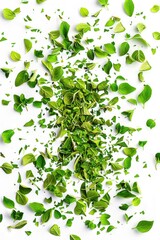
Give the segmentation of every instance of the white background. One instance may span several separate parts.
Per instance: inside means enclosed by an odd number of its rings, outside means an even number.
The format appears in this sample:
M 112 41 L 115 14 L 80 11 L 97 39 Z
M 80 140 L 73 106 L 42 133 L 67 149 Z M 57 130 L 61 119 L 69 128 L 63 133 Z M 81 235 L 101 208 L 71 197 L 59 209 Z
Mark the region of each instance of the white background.
M 159 142 L 160 134 L 160 72 L 159 61 L 160 57 L 159 48 L 157 50 L 157 54 L 153 56 L 150 49 L 143 49 L 152 67 L 150 72 L 145 73 L 145 83 L 149 84 L 153 90 L 153 95 L 150 101 L 146 105 L 144 109 L 139 104 L 136 108 L 134 116 L 131 124 L 123 118 L 124 123 L 136 127 L 143 127 L 142 131 L 133 135 L 132 146 L 137 146 L 138 140 L 147 140 L 148 142 L 144 149 L 138 151 L 140 158 L 139 163 L 134 163 L 129 175 L 125 176 L 125 180 L 133 182 L 135 174 L 139 174 L 140 178 L 137 179 L 142 191 L 142 201 L 140 207 L 134 207 L 126 213 L 129 215 L 136 214 L 127 225 L 123 219 L 123 212 L 118 209 L 118 207 L 122 201 L 114 199 L 111 201 L 111 205 L 108 211 L 112 216 L 111 223 L 117 227 L 112 233 L 103 233 L 97 237 L 96 231 L 87 230 L 82 222 L 77 217 L 72 228 L 66 228 L 64 221 L 52 219 L 46 226 L 35 227 L 32 222 L 34 217 L 29 210 L 25 208 L 25 219 L 29 220 L 28 224 L 24 229 L 8 231 L 7 226 L 12 224 L 10 217 L 10 210 L 5 209 L 2 202 L 0 204 L 0 213 L 4 213 L 4 219 L 0 226 L 0 232 L 4 240 L 16 239 L 31 240 L 38 238 L 50 240 L 56 238 L 48 233 L 49 227 L 56 222 L 61 226 L 61 240 L 65 240 L 69 239 L 69 234 L 76 234 L 80 236 L 82 240 L 87 240 L 91 239 L 98 240 L 105 239 L 109 240 L 122 239 L 150 240 L 152 236 L 155 240 L 159 240 L 160 230 L 160 189 L 159 185 L 160 179 L 160 169 L 155 170 L 154 156 L 156 152 L 160 152 L 160 146 Z M 71 32 L 74 32 L 75 25 L 86 20 L 79 16 L 79 11 L 80 7 L 87 7 L 92 15 L 101 8 L 92 0 L 48 0 L 43 4 L 37 5 L 34 0 L 29 0 L 29 4 L 22 4 L 17 0 L 1 0 L 0 11 L 6 7 L 14 9 L 20 6 L 22 12 L 12 21 L 7 21 L 0 17 L 0 31 L 8 40 L 0 43 L 0 67 L 6 67 L 5 62 L 8 61 L 8 67 L 15 68 L 9 79 L 6 79 L 3 73 L 0 73 L 0 100 L 8 98 L 4 95 L 9 92 L 11 96 L 7 99 L 12 100 L 8 107 L 0 105 L 0 132 L 10 129 L 22 128 L 24 124 L 31 119 L 35 119 L 40 111 L 29 106 L 29 111 L 24 111 L 21 116 L 13 110 L 13 105 L 12 94 L 19 94 L 23 92 L 29 97 L 34 95 L 38 98 L 33 89 L 24 86 L 19 88 L 14 88 L 14 83 L 15 77 L 19 71 L 23 69 L 23 61 L 32 59 L 31 70 L 38 69 L 38 74 L 44 75 L 44 70 L 41 66 L 40 61 L 36 61 L 32 51 L 26 55 L 23 44 L 23 39 L 35 36 L 37 43 L 35 43 L 33 49 L 40 49 L 45 46 L 44 53 L 48 53 L 47 48 L 48 40 L 45 39 L 50 31 L 57 29 L 60 22 L 58 18 L 58 13 L 55 13 L 57 9 L 64 11 L 64 19 L 70 23 L 71 27 Z M 103 9 L 101 15 L 102 32 L 106 21 L 112 16 L 120 17 L 127 30 L 125 31 L 132 35 L 136 33 L 135 28 L 136 23 L 140 22 L 144 22 L 147 28 L 142 35 L 150 44 L 154 48 L 160 44 L 152 39 L 152 32 L 156 31 L 160 31 L 160 13 L 154 14 L 150 13 L 150 8 L 158 2 L 149 0 L 143 1 L 134 0 L 136 8 L 134 13 L 145 12 L 142 16 L 132 17 L 132 19 L 124 14 L 122 7 L 123 0 L 112 0 L 108 9 Z M 6 157 L 6 159 L 0 159 L 1 162 L 8 161 L 20 162 L 20 157 L 16 154 L 20 148 L 26 144 L 30 143 L 32 150 L 36 145 L 39 150 L 44 152 L 44 147 L 41 143 L 48 139 L 48 131 L 43 132 L 42 129 L 37 129 L 36 133 L 32 130 L 27 134 L 23 131 L 17 131 L 11 144 L 6 144 L 0 143 L 0 150 Z M 1 171 L 0 176 L 1 189 L 0 194 L 0 202 L 4 196 L 14 199 L 18 185 L 13 186 L 17 179 L 17 172 L 20 171 L 24 175 L 25 171 L 21 168 L 15 171 L 11 175 L 7 175 Z M 136 96 L 143 88 L 143 84 L 138 81 L 137 76 L 139 65 L 127 66 L 123 64 L 121 73 L 127 78 L 131 85 L 136 86 L 138 90 L 132 97 Z M 154 225 L 151 231 L 145 234 L 140 234 L 131 229 L 142 219 L 147 220 L 154 220 Z M 9 54 L 12 49 L 22 54 L 22 62 L 16 63 L 9 60 Z M 146 127 L 145 123 L 148 118 L 156 119 L 157 127 L 151 130 Z M 38 33 L 34 34 L 24 28 L 25 24 L 42 30 L 42 34 Z M 33 200 L 34 195 L 29 196 L 30 201 L 42 201 L 46 195 L 42 193 Z M 125 40 L 125 33 L 121 33 L 115 40 L 117 45 Z M 93 34 L 89 33 L 90 38 L 93 37 L 98 44 L 98 40 L 99 33 Z M 34 20 L 31 22 L 24 22 L 24 18 L 28 15 Z M 109 42 L 104 32 L 103 34 L 103 43 Z M 33 232 L 29 237 L 23 232 L 29 230 Z M 46 19 L 45 14 L 52 16 L 50 22 Z M 16 204 L 18 210 L 23 210 L 24 208 Z M 143 168 L 145 161 L 147 164 L 148 168 Z M 133 108 L 130 104 L 124 108 Z M 40 143 L 36 143 L 35 138 L 38 138 Z M 139 214 L 144 209 L 145 215 Z M 20 137 L 25 139 L 21 141 L 17 140 Z M 44 7 L 44 14 L 40 13 Z M 146 16 L 146 21 L 143 20 L 143 16 Z M 130 26 L 131 19 L 134 25 Z M 12 43 L 16 43 L 13 48 Z M 121 223 L 117 224 L 118 219 Z M 122 64 L 124 60 L 120 60 Z

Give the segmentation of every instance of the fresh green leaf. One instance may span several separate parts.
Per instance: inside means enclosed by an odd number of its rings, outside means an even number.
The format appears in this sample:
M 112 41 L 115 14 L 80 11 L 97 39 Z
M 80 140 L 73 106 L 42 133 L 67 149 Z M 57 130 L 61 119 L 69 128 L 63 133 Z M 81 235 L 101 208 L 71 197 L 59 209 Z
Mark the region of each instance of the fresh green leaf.
M 12 226 L 8 226 L 8 228 L 16 229 L 20 229 L 24 227 L 27 223 L 27 222 L 28 221 L 24 220 L 20 222 L 19 222 L 16 224 Z
M 154 5 L 150 10 L 152 13 L 156 13 L 160 11 L 160 6 L 159 5 Z
M 28 39 L 24 39 L 24 43 L 26 52 L 28 53 L 32 48 L 32 42 Z
M 125 28 L 121 22 L 119 22 L 114 29 L 115 34 L 116 33 L 120 33 L 125 31 Z
M 21 205 L 26 205 L 28 201 L 28 198 L 23 194 L 19 191 L 17 191 L 16 196 L 16 202 Z
M 130 48 L 130 44 L 129 46 L 128 42 L 124 42 L 120 45 L 119 50 L 119 55 L 122 56 L 123 56 L 128 53 L 128 52 Z
M 3 171 L 7 174 L 8 174 L 12 173 L 13 167 L 12 165 L 6 162 L 7 163 L 3 163 L 0 167 L 0 169 L 1 167 Z
M 44 205 L 41 203 L 35 202 L 33 202 L 29 204 L 30 209 L 34 212 L 39 214 L 44 212 L 45 210 Z
M 11 139 L 15 133 L 14 130 L 10 129 L 8 130 L 6 130 L 2 132 L 2 139 L 4 143 L 11 143 Z
M 35 156 L 31 153 L 24 155 L 22 159 L 22 165 L 24 166 L 28 164 L 36 161 Z
M 22 70 L 24 71 L 19 72 L 16 78 L 15 82 L 15 86 L 17 87 L 21 85 L 29 80 L 29 75 L 27 71 L 26 70 Z
M 123 149 L 124 154 L 129 157 L 130 157 L 134 156 L 137 152 L 135 148 L 131 148 L 127 147 Z
M 148 100 L 149 102 L 150 97 L 151 99 L 152 94 L 152 90 L 150 86 L 149 85 L 145 85 L 143 90 L 138 96 L 138 102 L 144 105 Z
M 12 51 L 11 50 L 10 57 L 13 61 L 17 61 L 16 62 L 21 60 L 21 55 L 18 53 L 14 51 Z
M 123 5 L 125 13 L 129 16 L 131 17 L 133 15 L 134 9 L 134 2 L 131 0 L 125 0 L 124 3 L 124 7 Z
M 52 98 L 53 96 L 53 91 L 51 87 L 46 86 L 42 86 L 40 89 L 40 95 L 44 97 L 45 98 Z
M 81 240 L 81 239 L 79 236 L 75 235 L 71 234 L 73 235 L 70 235 L 70 240 Z
M 153 228 L 154 221 L 151 221 L 143 220 L 139 222 L 135 228 L 135 229 L 141 233 L 145 233 L 151 230 L 152 226 Z
M 49 229 L 51 230 L 49 230 L 52 235 L 56 236 L 60 236 L 61 235 L 60 228 L 57 224 L 55 224 Z
M 82 7 L 81 9 L 80 7 L 80 13 L 82 17 L 87 17 L 89 14 L 89 12 L 87 8 Z
M 6 8 L 4 9 L 3 9 L 2 13 L 4 18 L 7 20 L 13 20 L 16 16 L 16 14 L 14 13 L 15 12 L 7 8 Z
M 160 32 L 153 32 L 153 34 L 152 34 L 154 39 L 156 40 L 160 40 Z
M 70 27 L 70 26 L 67 22 L 63 21 L 60 26 L 60 35 L 63 37 L 61 38 L 68 39 L 68 35 Z
M 15 204 L 14 201 L 13 201 L 10 199 L 4 196 L 3 199 L 3 203 L 5 207 L 10 209 L 15 208 Z
M 126 95 L 131 93 L 136 90 L 136 88 L 127 83 L 122 83 L 119 85 L 119 89 L 118 90 L 120 94 Z
M 147 124 L 145 125 L 151 129 L 155 127 L 156 126 L 156 122 L 152 119 L 148 119 L 146 123 Z

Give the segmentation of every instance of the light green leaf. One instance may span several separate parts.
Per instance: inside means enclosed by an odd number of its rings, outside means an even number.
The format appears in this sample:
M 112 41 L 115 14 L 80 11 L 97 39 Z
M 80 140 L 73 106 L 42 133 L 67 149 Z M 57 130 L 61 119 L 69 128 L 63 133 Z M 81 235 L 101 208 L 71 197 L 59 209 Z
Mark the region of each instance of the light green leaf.
M 81 239 L 79 236 L 75 235 L 71 234 L 73 235 L 70 235 L 70 240 L 81 240 Z
M 63 21 L 60 26 L 60 35 L 63 37 L 61 38 L 68 39 L 68 35 L 70 27 L 70 26 L 67 22 Z
M 14 51 L 13 50 L 10 54 L 10 57 L 13 61 L 17 61 L 16 62 L 21 60 L 21 55 L 18 53 Z
M 123 149 L 124 154 L 128 156 L 129 157 L 130 157 L 134 156 L 137 152 L 135 148 L 131 148 L 127 147 Z
M 120 94 L 126 95 L 131 93 L 136 90 L 136 88 L 127 83 L 122 83 L 119 85 L 119 89 L 118 90 Z
M 13 201 L 10 199 L 4 196 L 3 199 L 3 203 L 5 207 L 10 209 L 15 208 L 15 204 L 14 201 Z
M 152 90 L 150 86 L 149 85 L 145 85 L 143 90 L 138 96 L 138 102 L 144 105 L 151 97 L 152 95 Z
M 87 8 L 82 7 L 81 9 L 80 7 L 80 13 L 82 17 L 87 17 L 89 14 L 89 12 Z
M 156 13 L 160 10 L 160 6 L 158 5 L 154 5 L 150 10 L 152 13 Z
M 8 226 L 8 228 L 16 229 L 20 229 L 24 227 L 27 223 L 27 222 L 28 221 L 24 220 L 20 222 L 19 222 L 16 224 L 12 226 Z
M 79 32 L 85 33 L 91 30 L 90 25 L 89 25 L 86 23 L 81 23 L 77 25 L 76 26 L 76 30 Z
M 55 224 L 50 228 L 49 232 L 53 235 L 56 236 L 60 236 L 61 232 L 60 231 L 60 227 L 56 224 Z
M 28 201 L 28 198 L 23 194 L 19 191 L 17 191 L 16 196 L 16 202 L 21 205 L 26 205 Z
M 136 27 L 137 29 L 140 33 L 146 29 L 146 26 L 142 23 L 138 23 Z
M 128 52 L 130 48 L 130 44 L 129 46 L 128 42 L 124 42 L 120 45 L 119 50 L 119 55 L 122 56 L 128 53 Z
M 30 209 L 34 212 L 37 213 L 43 213 L 45 210 L 44 205 L 41 203 L 35 202 L 33 202 L 29 204 Z
M 148 61 L 146 61 L 141 65 L 140 70 L 141 71 L 148 71 L 152 68 Z
M 52 88 L 51 88 L 47 86 L 42 86 L 40 89 L 40 95 L 44 97 L 45 98 L 51 98 L 53 96 L 53 92 Z
M 131 17 L 133 15 L 134 9 L 134 2 L 131 0 L 125 0 L 124 3 L 124 7 L 123 5 L 125 13 L 129 16 Z
M 35 161 L 36 161 L 35 156 L 31 153 L 24 155 L 22 159 L 22 165 L 24 166 Z
M 24 71 L 19 72 L 15 80 L 15 86 L 17 87 L 21 85 L 29 80 L 29 75 L 27 71 L 26 70 L 22 70 Z
M 4 9 L 3 9 L 2 13 L 4 18 L 7 20 L 13 20 L 16 16 L 16 14 L 14 13 L 15 12 L 7 8 L 6 8 Z
M 26 52 L 29 52 L 32 48 L 32 42 L 28 39 L 24 39 L 24 43 Z
M 153 32 L 153 34 L 152 34 L 154 39 L 156 40 L 160 40 L 160 32 Z
M 114 29 L 115 34 L 116 33 L 120 33 L 125 31 L 125 27 L 123 26 L 121 22 L 119 22 Z
M 4 143 L 11 143 L 11 139 L 15 133 L 14 130 L 10 129 L 8 130 L 3 131 L 2 135 L 2 139 Z

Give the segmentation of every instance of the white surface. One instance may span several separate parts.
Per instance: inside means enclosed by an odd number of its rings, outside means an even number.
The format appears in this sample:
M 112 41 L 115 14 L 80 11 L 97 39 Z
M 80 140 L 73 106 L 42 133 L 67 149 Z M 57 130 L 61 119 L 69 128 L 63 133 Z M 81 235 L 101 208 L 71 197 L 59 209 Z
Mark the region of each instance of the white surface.
M 118 209 L 120 201 L 113 199 L 107 213 L 111 213 L 111 224 L 117 226 L 117 229 L 110 233 L 103 233 L 97 237 L 96 231 L 91 231 L 86 229 L 82 221 L 77 218 L 74 222 L 72 228 L 65 228 L 65 221 L 52 219 L 46 226 L 35 227 L 32 222 L 34 218 L 33 214 L 28 210 L 16 204 L 17 209 L 24 211 L 25 215 L 24 219 L 29 220 L 29 224 L 24 229 L 8 231 L 6 226 L 12 225 L 12 220 L 9 218 L 10 210 L 4 208 L 3 203 L 0 204 L 0 213 L 4 213 L 4 219 L 0 226 L 0 232 L 4 240 L 45 239 L 49 240 L 57 238 L 48 233 L 49 227 L 56 222 L 61 226 L 62 236 L 56 239 L 65 240 L 69 240 L 69 234 L 76 234 L 80 236 L 82 240 L 106 240 L 124 239 L 139 240 L 148 240 L 152 238 L 159 240 L 160 227 L 160 190 L 159 186 L 160 178 L 160 169 L 156 171 L 154 164 L 154 156 L 156 152 L 160 152 L 159 138 L 160 134 L 160 83 L 159 79 L 160 73 L 159 63 L 160 55 L 158 47 L 156 56 L 152 55 L 150 49 L 144 49 L 145 54 L 148 55 L 148 59 L 152 66 L 152 70 L 144 74 L 146 79 L 145 83 L 149 84 L 153 90 L 153 96 L 144 109 L 139 105 L 136 108 L 131 126 L 142 127 L 142 131 L 133 135 L 132 146 L 137 146 L 138 140 L 149 140 L 143 151 L 138 149 L 140 158 L 138 163 L 134 163 L 129 175 L 125 175 L 125 180 L 133 182 L 135 174 L 139 173 L 140 177 L 137 179 L 142 191 L 142 201 L 140 207 L 133 207 L 126 213 L 129 215 L 136 214 L 127 224 L 123 222 L 123 212 Z M 5 62 L 8 61 L 8 67 L 14 67 L 14 71 L 7 80 L 2 72 L 0 75 L 0 100 L 7 99 L 5 95 L 7 92 L 11 94 L 9 98 L 12 102 L 8 107 L 0 105 L 0 132 L 9 129 L 21 128 L 29 119 L 37 117 L 39 110 L 29 107 L 29 112 L 25 111 L 20 115 L 13 111 L 13 106 L 12 94 L 23 92 L 28 96 L 34 96 L 36 91 L 24 86 L 17 88 L 13 87 L 16 74 L 23 69 L 23 61 L 33 59 L 30 70 L 38 69 L 38 72 L 43 76 L 45 70 L 41 67 L 40 60 L 37 63 L 32 51 L 26 55 L 24 50 L 23 39 L 35 36 L 38 42 L 33 47 L 33 49 L 39 49 L 46 44 L 46 48 L 44 52 L 47 53 L 47 45 L 48 41 L 45 38 L 51 30 L 56 30 L 60 21 L 57 14 L 54 14 L 57 9 L 64 11 L 64 20 L 68 21 L 71 25 L 71 30 L 74 31 L 75 25 L 86 20 L 79 16 L 79 9 L 83 6 L 88 8 L 92 15 L 101 8 L 92 0 L 48 0 L 43 4 L 37 5 L 34 0 L 29 0 L 30 4 L 20 4 L 20 0 L 1 0 L 0 11 L 6 7 L 14 9 L 20 6 L 22 12 L 12 21 L 6 21 L 0 16 L 0 30 L 8 40 L 0 43 L 0 67 L 5 67 Z M 156 31 L 160 31 L 160 13 L 154 14 L 150 13 L 150 9 L 156 2 L 148 0 L 144 1 L 134 0 L 136 8 L 135 12 L 144 12 L 147 17 L 145 21 L 140 17 L 131 18 L 135 21 L 130 28 L 130 18 L 125 15 L 122 9 L 122 0 L 112 0 L 108 9 L 103 9 L 100 16 L 103 26 L 111 15 L 120 17 L 127 30 L 131 35 L 135 33 L 134 27 L 136 22 L 144 22 L 147 28 L 142 35 L 149 42 L 153 48 L 160 44 L 152 39 L 152 32 Z M 32 149 L 35 145 L 42 151 L 44 151 L 44 146 L 36 143 L 35 137 L 44 142 L 44 137 L 47 141 L 48 131 L 44 133 L 42 129 L 38 129 L 35 133 L 29 129 L 29 135 L 22 132 L 17 132 L 13 138 L 13 143 L 7 145 L 0 143 L 0 152 L 4 153 L 6 159 L 0 161 L 19 161 L 17 154 L 20 147 L 30 143 Z M 0 176 L 1 189 L 0 194 L 1 199 L 5 196 L 13 199 L 18 186 L 14 186 L 17 180 L 17 175 L 18 171 L 22 171 L 22 177 L 25 171 L 21 168 L 11 174 L 7 175 L 1 171 Z M 139 82 L 137 78 L 138 66 L 134 64 L 130 66 L 122 65 L 121 75 L 125 76 L 132 85 L 138 87 L 135 96 L 143 89 L 143 84 Z M 154 220 L 154 225 L 151 231 L 145 234 L 140 234 L 131 229 L 142 219 L 149 220 Z M 11 62 L 8 56 L 12 49 L 22 54 L 22 61 L 18 63 Z M 157 126 L 152 130 L 148 129 L 145 125 L 147 118 L 152 118 L 156 120 Z M 43 33 L 32 33 L 24 28 L 25 25 L 30 25 L 35 28 L 40 28 Z M 31 195 L 29 197 L 30 201 L 42 201 L 46 195 L 42 192 L 39 196 Z M 121 33 L 115 38 L 115 42 L 123 42 L 125 38 L 125 33 Z M 24 22 L 23 20 L 28 15 L 34 20 L 31 22 Z M 101 44 L 109 42 L 104 32 Z M 32 231 L 31 236 L 27 237 L 24 231 L 28 230 Z M 132 105 L 124 105 L 124 109 L 132 109 Z M 45 17 L 45 13 L 52 17 L 49 22 Z M 19 144 L 18 137 L 26 138 Z M 92 35 L 93 38 L 97 37 L 101 34 L 97 33 Z M 148 168 L 143 168 L 144 162 L 148 164 Z M 17 44 L 12 48 L 10 44 L 14 42 Z M 131 124 L 122 117 L 125 124 Z M 144 209 L 145 215 L 139 214 Z M 117 220 L 121 221 L 122 224 L 117 224 Z M 43 7 L 44 13 L 40 14 Z M 99 45 L 100 41 L 96 40 Z M 89 37 L 92 34 L 88 33 Z

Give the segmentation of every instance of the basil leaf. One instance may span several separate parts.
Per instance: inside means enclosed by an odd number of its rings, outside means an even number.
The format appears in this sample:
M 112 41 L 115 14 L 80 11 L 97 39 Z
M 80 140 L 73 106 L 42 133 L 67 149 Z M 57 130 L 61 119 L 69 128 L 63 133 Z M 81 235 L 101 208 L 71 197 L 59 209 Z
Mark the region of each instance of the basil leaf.
M 34 212 L 40 214 L 44 212 L 45 210 L 44 205 L 40 203 L 37 202 L 33 202 L 29 204 L 30 209 Z
M 23 194 L 19 191 L 17 191 L 16 196 L 16 202 L 21 205 L 26 205 L 28 201 L 28 198 Z
M 21 185 L 19 187 L 19 191 L 23 194 L 25 195 L 30 193 L 32 190 L 31 188 Z
M 4 18 L 7 20 L 13 20 L 16 16 L 16 14 L 14 13 L 15 12 L 7 8 L 6 8 L 4 9 L 3 9 L 2 13 Z
M 24 227 L 27 223 L 27 222 L 28 221 L 24 220 L 20 222 L 19 222 L 13 226 L 8 226 L 8 228 L 16 229 L 20 229 Z
M 156 13 L 160 11 L 160 6 L 156 5 L 155 5 L 149 10 L 153 13 Z
M 10 199 L 4 196 L 3 199 L 3 203 L 5 207 L 10 209 L 15 208 L 15 204 L 14 201 L 13 201 Z
M 119 197 L 126 198 L 132 198 L 136 197 L 136 196 L 127 190 L 123 190 L 117 193 L 118 198 Z
M 144 54 L 141 50 L 137 50 L 133 52 L 132 57 L 135 61 L 142 62 L 146 61 L 145 60 L 145 55 Z
M 19 72 L 15 80 L 15 86 L 17 87 L 21 85 L 29 80 L 29 75 L 27 71 L 26 70 L 22 70 L 24 71 Z
M 82 7 L 81 9 L 80 7 L 80 13 L 82 17 L 86 17 L 90 14 L 89 13 L 88 9 Z
M 6 162 L 7 163 L 4 163 L 0 166 L 5 173 L 8 174 L 12 173 L 13 167 L 12 165 Z
M 60 35 L 63 37 L 61 38 L 68 39 L 68 35 L 70 27 L 70 26 L 67 22 L 63 21 L 60 26 Z
M 149 85 L 145 85 L 143 91 L 138 95 L 138 99 L 137 99 L 139 103 L 140 103 L 144 105 L 148 100 L 149 102 L 150 97 L 151 99 L 152 94 L 152 90 L 150 86 Z
M 40 95 L 44 97 L 45 98 L 51 98 L 53 96 L 53 92 L 52 88 L 51 88 L 47 86 L 42 86 L 40 89 Z
M 62 67 L 60 66 L 56 67 L 53 69 L 52 75 L 52 79 L 53 81 L 57 81 L 61 79 L 62 77 L 64 72 Z
M 70 240 L 81 240 L 81 239 L 79 236 L 75 235 L 71 234 L 73 235 L 70 235 Z
M 120 33 L 125 31 L 125 28 L 121 22 L 119 22 L 114 29 L 115 34 L 116 33 Z
M 31 153 L 24 155 L 22 159 L 22 165 L 24 166 L 35 161 L 36 161 L 35 156 Z
M 124 147 L 123 151 L 126 156 L 130 157 L 134 156 L 137 152 L 135 148 L 127 148 L 129 147 L 125 148 Z
M 55 224 L 50 228 L 49 232 L 53 235 L 56 236 L 60 236 L 61 232 L 60 231 L 60 227 L 56 224 Z
M 32 42 L 30 40 L 26 39 L 24 39 L 24 43 L 26 52 L 28 53 L 32 48 Z
M 52 211 L 54 210 L 51 209 L 49 209 L 43 213 L 41 219 L 42 224 L 48 222 L 52 217 Z
M 130 49 L 130 45 L 126 42 L 124 42 L 120 45 L 119 50 L 119 55 L 122 56 L 123 56 L 128 53 L 129 49 Z
M 139 222 L 135 228 L 137 228 L 135 229 L 142 233 L 145 233 L 151 230 L 152 226 L 153 228 L 154 221 L 149 221 L 143 220 Z
M 16 62 L 21 60 L 21 55 L 18 53 L 14 51 L 13 50 L 10 54 L 10 57 L 13 61 L 17 61 Z
M 123 5 L 125 13 L 129 16 L 131 17 L 133 15 L 134 9 L 134 2 L 131 0 L 125 0 L 124 3 L 124 7 Z
M 10 129 L 8 130 L 6 130 L 2 132 L 2 139 L 4 143 L 11 143 L 11 139 L 15 133 L 14 130 Z
M 127 83 L 121 83 L 119 86 L 118 90 L 120 94 L 126 95 L 131 93 L 136 90 L 136 88 Z

